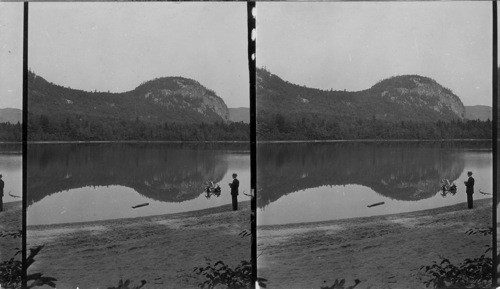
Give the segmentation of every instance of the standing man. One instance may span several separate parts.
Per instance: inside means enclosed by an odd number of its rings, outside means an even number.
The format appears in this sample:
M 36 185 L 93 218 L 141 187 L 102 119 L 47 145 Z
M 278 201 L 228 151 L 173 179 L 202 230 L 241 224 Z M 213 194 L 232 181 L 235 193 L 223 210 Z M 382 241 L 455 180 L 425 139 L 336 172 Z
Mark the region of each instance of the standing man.
M 0 173 L 0 212 L 4 211 L 3 210 L 3 202 L 4 186 L 4 181 L 2 180 L 2 176 Z
M 233 183 L 229 183 L 230 189 L 231 187 L 232 202 L 232 206 L 234 211 L 238 210 L 238 204 L 237 200 L 239 184 L 239 180 L 235 177 L 237 177 L 237 174 L 235 173 L 232 174 L 233 179 Z
M 470 170 L 467 174 L 468 176 L 468 180 L 465 182 L 464 183 L 466 186 L 466 190 L 468 207 L 470 209 L 474 208 L 473 207 L 473 202 L 474 184 L 475 180 L 474 179 L 472 176 L 472 172 Z

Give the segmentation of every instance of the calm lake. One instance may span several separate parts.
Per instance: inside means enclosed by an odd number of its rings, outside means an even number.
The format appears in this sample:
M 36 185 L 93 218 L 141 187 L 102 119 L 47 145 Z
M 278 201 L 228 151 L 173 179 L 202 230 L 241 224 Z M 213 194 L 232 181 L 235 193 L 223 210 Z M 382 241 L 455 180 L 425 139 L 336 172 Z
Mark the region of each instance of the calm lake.
M 27 217 L 27 225 L 33 225 L 82 222 L 146 216 L 184 212 L 215 207 L 231 203 L 230 189 L 228 185 L 232 180 L 231 173 L 236 172 L 240 181 L 239 202 L 251 199 L 242 193 L 250 193 L 250 149 L 248 144 L 194 144 L 96 143 L 94 144 L 34 144 L 28 146 Z M 219 183 L 222 189 L 220 196 L 211 195 L 208 199 L 204 191 L 207 181 Z M 131 207 L 148 202 L 150 205 L 134 209 Z
M 475 190 L 474 199 L 492 198 L 492 155 L 491 142 L 345 142 L 336 143 L 259 144 L 257 148 L 258 214 L 258 225 L 282 224 L 321 221 L 407 212 L 428 209 L 466 202 L 465 186 L 463 182 L 467 180 L 467 171 L 472 171 L 475 182 Z M 458 189 L 455 194 L 445 194 L 440 190 L 443 178 L 456 183 Z M 385 204 L 369 208 L 366 206 L 380 202 Z
M 3 176 L 2 179 L 5 184 L 3 201 L 4 203 L 22 200 L 22 144 L 0 144 L 0 172 Z

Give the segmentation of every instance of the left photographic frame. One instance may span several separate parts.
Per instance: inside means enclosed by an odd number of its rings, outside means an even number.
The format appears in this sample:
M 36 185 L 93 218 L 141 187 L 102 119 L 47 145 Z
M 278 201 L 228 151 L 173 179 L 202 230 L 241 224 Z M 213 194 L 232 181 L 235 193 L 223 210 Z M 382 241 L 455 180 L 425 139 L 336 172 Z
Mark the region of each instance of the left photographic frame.
M 9 288 L 21 285 L 22 265 L 22 170 L 22 110 L 23 100 L 22 96 L 23 90 L 23 3 L 0 3 L 0 131 L 0 269 L 0 275 L 2 279 L 1 287 Z
M 216 282 L 213 277 L 228 271 L 235 273 L 225 281 L 248 286 L 252 279 L 251 252 L 249 84 L 247 45 L 247 4 L 242 3 L 29 3 L 27 99 L 28 105 L 26 203 L 26 249 L 36 253 L 35 262 L 27 268 L 27 276 L 37 276 L 39 282 L 51 282 L 59 288 L 112 288 L 128 282 L 138 288 L 196 288 Z

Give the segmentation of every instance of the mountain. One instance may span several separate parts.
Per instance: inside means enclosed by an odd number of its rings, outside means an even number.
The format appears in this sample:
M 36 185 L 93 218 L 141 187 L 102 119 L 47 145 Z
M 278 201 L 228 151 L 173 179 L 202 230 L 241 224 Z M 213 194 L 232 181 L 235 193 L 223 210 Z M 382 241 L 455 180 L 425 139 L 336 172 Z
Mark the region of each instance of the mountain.
M 374 119 L 392 122 L 408 121 L 425 122 L 463 120 L 465 116 L 465 108 L 460 98 L 431 78 L 415 75 L 396 76 L 380 81 L 368 89 L 360 91 L 329 91 L 311 88 L 290 83 L 264 69 L 257 69 L 257 121 L 263 120 L 279 113 L 286 119 L 299 119 L 305 117 L 311 117 L 329 120 L 339 120 Z
M 475 106 L 465 106 L 465 117 L 466 119 L 475 120 L 480 119 L 478 120 L 485 121 L 489 119 L 492 120 L 492 107 L 483 105 L 477 105 Z
M 239 122 L 250 123 L 250 113 L 249 108 L 244 107 L 240 107 L 238 108 L 229 108 L 229 119 L 234 122 Z
M 1 109 L 0 107 L 0 123 L 4 123 L 8 122 L 14 124 L 18 123 L 16 122 L 22 123 L 22 110 L 14 108 L 5 108 Z
M 203 86 L 195 80 L 179 77 L 164 77 L 145 82 L 131 91 L 119 93 L 101 92 L 92 92 L 63 87 L 49 82 L 31 71 L 28 76 L 28 98 L 30 115 L 44 115 L 54 118 L 64 119 L 70 117 L 79 116 L 102 121 L 110 120 L 131 121 L 139 121 L 151 124 L 176 123 L 187 124 L 225 122 L 229 121 L 229 111 L 223 100 L 213 91 Z

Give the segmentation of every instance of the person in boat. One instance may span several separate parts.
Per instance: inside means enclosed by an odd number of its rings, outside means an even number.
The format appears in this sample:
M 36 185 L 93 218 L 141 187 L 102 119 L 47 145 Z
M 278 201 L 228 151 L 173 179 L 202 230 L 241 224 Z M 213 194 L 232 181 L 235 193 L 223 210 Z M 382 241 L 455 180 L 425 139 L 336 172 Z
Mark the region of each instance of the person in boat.
M 0 173 L 0 212 L 4 211 L 3 210 L 3 203 L 4 187 L 4 181 L 2 179 L 3 176 Z
M 213 181 L 209 181 L 207 186 L 206 187 L 206 192 L 209 193 L 214 190 L 214 185 Z
M 448 190 L 448 186 L 447 186 L 449 183 L 447 179 L 443 179 L 442 182 L 442 190 L 444 191 Z
M 475 181 L 473 177 L 472 178 L 472 173 L 470 170 L 467 174 L 468 176 L 468 180 L 464 182 L 466 189 L 467 198 L 468 208 L 471 209 L 473 208 L 473 203 L 474 185 Z
M 237 178 L 237 174 L 235 173 L 232 174 L 233 179 L 232 183 L 229 183 L 229 185 L 231 189 L 232 203 L 232 207 L 234 211 L 238 210 L 238 204 L 237 200 L 239 184 L 239 180 Z
M 447 179 L 443 179 L 442 182 L 443 183 L 442 188 L 443 191 L 456 191 L 456 185 L 453 183 L 449 183 L 451 182 Z

